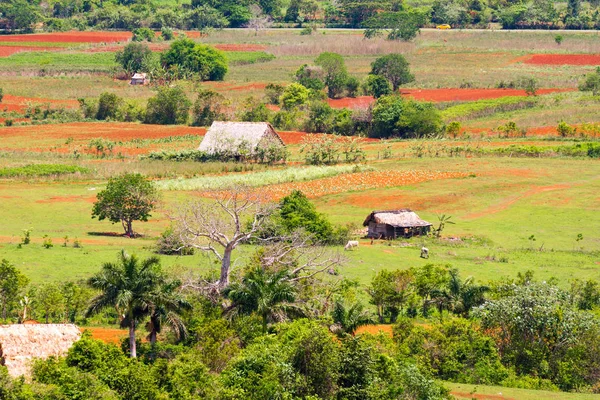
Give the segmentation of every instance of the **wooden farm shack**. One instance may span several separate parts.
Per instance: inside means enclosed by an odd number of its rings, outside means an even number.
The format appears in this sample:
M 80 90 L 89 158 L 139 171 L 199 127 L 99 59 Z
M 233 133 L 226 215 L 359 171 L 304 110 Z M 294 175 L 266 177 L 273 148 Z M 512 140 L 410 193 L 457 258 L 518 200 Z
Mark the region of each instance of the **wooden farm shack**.
M 75 341 L 79 340 L 81 333 L 77 326 L 70 324 L 16 324 L 14 325 L 0 325 L 0 364 L 6 366 L 10 375 L 14 377 L 29 374 L 31 361 L 35 358 L 40 358 L 45 359 L 51 356 L 61 356 L 65 354 Z
M 135 73 L 132 77 L 130 81 L 131 86 L 132 85 L 144 85 L 148 83 L 147 73 Z
M 285 146 L 281 138 L 270 124 L 266 122 L 230 122 L 214 121 L 204 137 L 198 149 L 208 154 L 225 154 L 240 158 L 254 155 L 260 147 L 264 149 L 274 146 L 279 147 Z
M 397 210 L 375 211 L 368 215 L 362 226 L 368 227 L 368 231 L 367 236 L 371 238 L 392 239 L 400 237 L 409 237 L 427 234 L 430 231 L 432 224 L 419 218 L 416 213 L 409 209 L 401 209 Z

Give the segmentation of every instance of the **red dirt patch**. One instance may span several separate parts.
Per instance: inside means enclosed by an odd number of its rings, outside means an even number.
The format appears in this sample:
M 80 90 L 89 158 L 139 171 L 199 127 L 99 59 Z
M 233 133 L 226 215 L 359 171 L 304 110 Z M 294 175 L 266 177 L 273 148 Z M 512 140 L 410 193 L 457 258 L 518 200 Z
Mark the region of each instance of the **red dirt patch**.
M 368 325 L 362 326 L 357 329 L 355 333 L 356 335 L 365 334 L 365 333 L 375 335 L 379 334 L 381 332 L 390 336 L 390 338 L 393 334 L 392 327 L 392 325 L 379 324 L 377 325 Z
M 47 104 L 69 108 L 76 108 L 80 105 L 77 100 L 60 100 L 54 99 L 36 98 L 32 98 L 17 96 L 6 94 L 0 104 L 0 110 L 5 111 L 12 111 L 21 112 L 25 111 L 29 103 L 42 104 Z
M 106 328 L 92 327 L 80 327 L 80 330 L 82 333 L 87 330 L 91 333 L 93 339 L 101 340 L 106 343 L 116 344 L 120 342 L 123 338 L 128 336 L 128 331 L 123 329 Z
M 492 88 L 484 89 L 468 89 L 453 88 L 449 89 L 404 89 L 400 91 L 403 96 L 411 97 L 416 100 L 435 102 L 468 101 L 473 101 L 483 99 L 491 99 L 512 96 L 526 96 L 525 90 L 515 89 L 496 89 Z M 562 92 L 573 91 L 576 89 L 566 88 L 568 89 L 551 88 L 547 89 L 538 89 L 537 94 L 545 94 L 557 92 Z
M 41 138 L 66 139 L 72 138 L 75 140 L 87 140 L 100 137 L 115 141 L 126 141 L 134 139 L 154 139 L 175 136 L 195 135 L 202 136 L 206 133 L 206 129 L 202 128 L 182 126 L 150 125 L 146 125 L 131 123 L 82 123 L 57 124 L 30 126 L 7 127 L 0 130 L 0 138 L 7 137 L 21 137 L 30 139 Z
M 328 104 L 333 108 L 338 108 L 336 109 L 345 108 L 368 108 L 371 104 L 375 102 L 374 98 L 370 96 L 360 96 L 353 98 L 331 99 L 327 100 Z
M 451 393 L 452 395 L 457 397 L 470 399 L 491 400 L 515 400 L 515 399 L 503 396 L 504 395 L 490 395 L 474 393 L 470 393 L 453 391 Z
M 526 64 L 543 65 L 600 65 L 600 54 L 533 54 L 525 58 L 521 57 L 514 61 L 518 62 L 521 61 Z
M 133 33 L 129 32 L 118 31 L 108 32 L 87 32 L 72 31 L 68 32 L 60 32 L 36 34 L 6 35 L 2 36 L 1 41 L 4 42 L 36 42 L 59 43 L 93 43 L 114 42 L 125 41 L 131 39 Z

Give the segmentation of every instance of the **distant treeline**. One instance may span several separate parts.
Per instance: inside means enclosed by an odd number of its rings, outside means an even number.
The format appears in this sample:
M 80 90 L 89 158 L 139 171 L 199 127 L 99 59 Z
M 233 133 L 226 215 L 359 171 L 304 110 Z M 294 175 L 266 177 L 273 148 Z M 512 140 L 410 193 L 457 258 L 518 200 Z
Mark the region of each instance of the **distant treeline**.
M 448 23 L 454 28 L 487 27 L 489 23 L 499 23 L 506 29 L 600 29 L 599 1 L 568 0 L 566 7 L 549 0 L 436 0 L 426 6 L 414 7 L 397 0 L 344 0 L 319 2 L 315 0 L 292 0 L 287 4 L 281 0 L 256 0 L 234 1 L 191 0 L 191 3 L 179 4 L 154 0 L 51 0 L 45 3 L 34 0 L 5 0 L 0 5 L 0 28 L 6 32 L 29 32 L 41 26 L 48 31 L 58 31 L 74 29 L 105 29 L 128 30 L 145 27 L 159 30 L 166 27 L 174 29 L 211 29 L 247 27 L 258 29 L 269 26 L 286 27 L 311 25 L 352 28 L 369 28 L 376 26 L 396 29 L 397 25 L 417 23 L 421 27 Z M 394 22 L 394 26 L 386 26 L 386 21 Z

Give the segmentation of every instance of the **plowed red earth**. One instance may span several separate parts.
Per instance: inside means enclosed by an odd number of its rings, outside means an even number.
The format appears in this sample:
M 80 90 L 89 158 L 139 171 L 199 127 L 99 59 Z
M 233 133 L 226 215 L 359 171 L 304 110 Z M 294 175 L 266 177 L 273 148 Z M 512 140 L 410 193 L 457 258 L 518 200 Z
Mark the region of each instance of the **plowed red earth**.
M 525 64 L 544 65 L 600 65 L 600 54 L 533 54 L 524 59 L 517 59 Z
M 55 106 L 61 106 L 67 108 L 75 108 L 79 106 L 78 101 L 74 100 L 62 100 L 38 98 L 32 98 L 17 96 L 6 94 L 3 98 L 0 104 L 0 111 L 11 111 L 22 112 L 26 110 L 28 104 L 49 104 Z
M 122 339 L 128 336 L 128 331 L 121 329 L 106 328 L 90 327 L 81 327 L 80 330 L 82 332 L 86 330 L 90 332 L 93 339 L 101 340 L 106 343 L 110 343 L 115 344 L 119 343 Z
M 21 137 L 25 140 L 34 140 L 38 137 L 61 139 L 87 140 L 100 137 L 115 141 L 126 141 L 134 139 L 152 139 L 173 136 L 177 136 L 194 135 L 203 136 L 207 131 L 203 128 L 180 126 L 150 125 L 145 125 L 130 123 L 71 123 L 67 124 L 58 124 L 46 125 L 13 127 L 0 129 L 0 139 L 4 137 L 13 137 L 17 136 Z
M 68 32 L 61 32 L 37 34 L 7 35 L 1 37 L 1 42 L 35 42 L 58 43 L 93 43 L 116 42 L 129 40 L 132 36 L 132 32 L 87 32 L 72 31 Z
M 63 49 L 59 47 L 46 47 L 24 46 L 0 46 L 0 57 L 8 57 L 14 54 L 22 52 L 35 51 L 57 51 Z
M 515 89 L 496 89 L 492 88 L 472 89 L 449 88 L 447 89 L 402 89 L 400 92 L 402 96 L 421 101 L 438 102 L 467 101 L 474 101 L 482 99 L 491 99 L 512 96 L 526 96 L 525 90 Z M 334 108 L 367 108 L 376 100 L 369 96 L 361 96 L 354 98 L 332 99 L 327 100 L 330 106 Z M 547 89 L 540 89 L 537 93 L 542 95 L 557 92 L 566 92 L 576 90 L 571 88 L 551 88 Z

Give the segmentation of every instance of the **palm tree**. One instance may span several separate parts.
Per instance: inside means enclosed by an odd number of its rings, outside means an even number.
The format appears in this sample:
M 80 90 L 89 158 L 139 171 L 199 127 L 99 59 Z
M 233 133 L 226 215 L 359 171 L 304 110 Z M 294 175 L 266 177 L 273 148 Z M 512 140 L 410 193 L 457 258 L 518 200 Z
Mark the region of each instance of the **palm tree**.
M 149 332 L 148 338 L 152 346 L 156 343 L 157 336 L 162 330 L 162 326 L 167 325 L 175 334 L 178 340 L 187 337 L 187 329 L 181 318 L 180 313 L 184 310 L 188 310 L 192 308 L 191 304 L 177 290 L 180 286 L 180 281 L 172 281 L 170 282 L 165 282 L 153 296 L 152 301 L 153 306 L 150 315 L 150 319 L 146 327 Z
M 367 325 L 373 322 L 368 313 L 364 311 L 363 303 L 357 302 L 347 308 L 342 301 L 336 300 L 332 314 L 334 324 L 331 330 L 340 336 L 347 334 L 354 335 L 355 331 L 361 326 Z
M 225 290 L 225 295 L 232 301 L 232 305 L 225 311 L 228 313 L 236 313 L 246 315 L 256 312 L 262 319 L 263 332 L 267 332 L 267 326 L 269 321 L 279 321 L 284 320 L 292 315 L 303 315 L 302 311 L 295 303 L 297 290 L 293 283 L 290 279 L 288 271 L 284 270 L 271 272 L 259 267 L 253 269 L 246 274 L 240 283 L 235 283 Z
M 156 297 L 157 290 L 162 282 L 162 278 L 159 259 L 155 256 L 141 261 L 134 255 L 129 255 L 123 249 L 120 254 L 118 263 L 104 263 L 101 271 L 88 280 L 88 285 L 101 292 L 92 301 L 86 312 L 86 317 L 96 314 L 106 308 L 115 308 L 121 317 L 121 326 L 129 329 L 130 356 L 135 359 L 136 353 L 135 331 L 138 323 L 150 314 L 155 308 L 154 301 Z
M 445 288 L 434 290 L 431 295 L 431 300 L 428 302 L 435 305 L 440 313 L 440 319 L 442 319 L 443 309 L 455 313 L 467 318 L 471 309 L 484 303 L 485 299 L 484 294 L 490 290 L 488 286 L 474 284 L 474 278 L 470 277 L 462 281 L 456 268 L 449 271 L 449 280 Z

